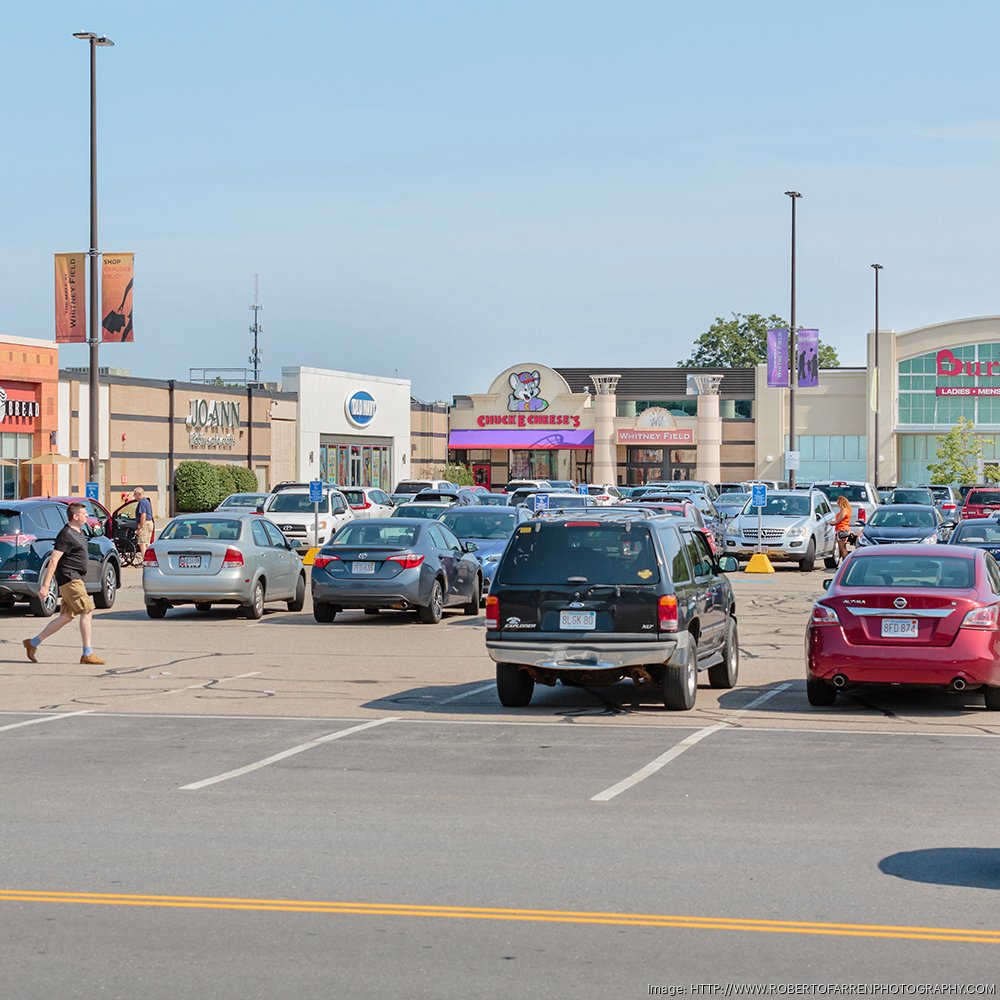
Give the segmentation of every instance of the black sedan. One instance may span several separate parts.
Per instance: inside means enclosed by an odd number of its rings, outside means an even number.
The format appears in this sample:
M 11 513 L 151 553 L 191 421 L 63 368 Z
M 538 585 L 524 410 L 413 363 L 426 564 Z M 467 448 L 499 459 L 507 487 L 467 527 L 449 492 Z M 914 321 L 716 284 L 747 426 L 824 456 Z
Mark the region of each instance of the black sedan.
M 332 622 L 339 611 L 359 608 L 372 615 L 382 610 L 417 611 L 421 621 L 430 624 L 439 622 L 446 607 L 459 606 L 466 615 L 478 615 L 483 585 L 482 570 L 474 554 L 478 547 L 472 542 L 461 542 L 450 528 L 437 521 L 395 516 L 388 519 L 357 520 L 344 526 L 315 556 L 311 580 L 314 616 L 318 622 Z
M 1000 560 L 1000 520 L 993 518 L 965 519 L 956 527 L 949 540 L 950 544 L 984 549 L 996 558 Z
M 859 547 L 877 545 L 908 543 L 919 543 L 934 544 L 947 542 L 950 534 L 950 524 L 945 522 L 938 508 L 932 504 L 895 504 L 879 506 L 869 519 L 857 542 Z

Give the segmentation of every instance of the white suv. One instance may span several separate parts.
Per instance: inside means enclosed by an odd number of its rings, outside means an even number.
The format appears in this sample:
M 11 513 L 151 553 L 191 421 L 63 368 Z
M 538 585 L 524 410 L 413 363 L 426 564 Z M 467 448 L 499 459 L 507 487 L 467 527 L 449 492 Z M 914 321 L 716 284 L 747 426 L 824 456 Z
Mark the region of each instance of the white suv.
M 324 546 L 342 525 L 354 519 L 354 515 L 343 493 L 336 489 L 324 488 L 323 497 L 319 504 L 318 519 L 314 512 L 314 504 L 309 499 L 309 489 L 290 488 L 270 495 L 264 505 L 264 513 L 282 532 L 289 540 L 296 539 L 304 541 L 308 547 Z
M 623 499 L 621 494 L 617 487 L 612 484 L 586 484 L 587 493 L 598 506 L 610 506 L 618 503 Z
M 344 487 L 342 491 L 354 513 L 355 518 L 382 518 L 391 516 L 395 506 L 391 498 L 381 489 L 374 487 Z

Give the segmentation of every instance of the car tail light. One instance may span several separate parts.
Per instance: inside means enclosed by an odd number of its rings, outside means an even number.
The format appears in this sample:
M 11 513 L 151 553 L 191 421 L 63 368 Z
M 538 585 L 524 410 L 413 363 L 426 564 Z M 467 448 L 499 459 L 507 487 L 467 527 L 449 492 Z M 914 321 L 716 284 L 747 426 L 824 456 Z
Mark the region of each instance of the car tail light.
M 859 507 L 858 516 L 859 523 L 866 524 L 867 517 L 867 513 L 865 507 Z
M 839 617 L 834 609 L 821 603 L 816 603 L 813 606 L 809 624 L 818 626 L 825 625 L 840 625 Z
M 664 595 L 659 598 L 657 607 L 658 627 L 659 631 L 667 631 L 676 632 L 678 627 L 678 605 L 676 596 L 672 595 Z
M 158 567 L 158 559 L 155 550 L 151 547 L 147 547 L 144 556 L 144 566 L 154 567 Z
M 956 509 L 956 505 L 953 503 L 942 503 L 942 511 L 953 511 Z
M 423 554 L 413 553 L 405 553 L 399 555 L 389 556 L 386 561 L 391 561 L 398 564 L 404 569 L 416 568 L 422 564 L 425 558 Z
M 229 547 L 226 551 L 221 568 L 235 568 L 244 566 L 244 561 L 242 553 L 237 548 Z
M 600 494 L 595 497 L 595 499 L 600 500 L 610 500 L 611 496 L 608 494 Z
M 352 510 L 367 510 L 371 508 L 372 504 L 367 501 L 361 504 L 351 504 Z
M 485 623 L 487 630 L 499 630 L 499 618 L 500 614 L 499 601 L 498 597 L 490 595 L 486 597 Z
M 339 556 L 328 554 L 317 554 L 314 558 L 313 564 L 314 568 L 324 568 L 329 565 L 332 561 L 339 561 Z
M 993 630 L 997 630 L 1000 623 L 1000 605 L 995 604 L 984 607 L 973 609 L 967 613 L 963 620 L 961 627 L 966 628 Z
M 595 521 L 570 521 L 565 523 L 565 527 L 599 527 L 601 522 Z

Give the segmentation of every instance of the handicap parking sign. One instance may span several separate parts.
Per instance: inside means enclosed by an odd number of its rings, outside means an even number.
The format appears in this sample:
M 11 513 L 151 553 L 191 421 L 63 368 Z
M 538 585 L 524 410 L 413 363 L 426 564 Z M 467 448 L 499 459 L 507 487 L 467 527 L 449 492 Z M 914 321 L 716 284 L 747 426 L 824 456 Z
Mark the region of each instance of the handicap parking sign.
M 312 503 L 320 503 L 323 499 L 323 484 L 321 480 L 312 480 L 309 485 L 309 501 Z
M 85 488 L 85 494 L 86 498 L 95 501 L 99 499 L 99 482 L 87 482 Z
M 581 484 L 577 487 L 577 491 L 579 494 L 586 495 L 588 494 L 588 488 L 586 484 Z
M 754 483 L 752 487 L 751 506 L 758 508 L 766 507 L 767 499 L 767 485 L 762 483 Z
M 534 502 L 534 508 L 536 512 L 550 509 L 549 508 L 549 495 L 544 493 L 535 495 Z

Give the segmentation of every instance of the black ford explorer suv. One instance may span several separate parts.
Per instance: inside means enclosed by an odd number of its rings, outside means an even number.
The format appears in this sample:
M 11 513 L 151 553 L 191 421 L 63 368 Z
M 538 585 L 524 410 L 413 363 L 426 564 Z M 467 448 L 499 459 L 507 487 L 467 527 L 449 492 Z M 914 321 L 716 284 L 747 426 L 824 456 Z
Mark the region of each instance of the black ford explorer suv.
M 517 528 L 499 564 L 486 606 L 486 647 L 496 666 L 498 696 L 503 706 L 518 707 L 529 704 L 536 682 L 552 685 L 557 681 L 608 685 L 626 677 L 654 689 L 669 710 L 690 710 L 695 704 L 698 671 L 707 670 L 711 687 L 730 688 L 736 685 L 738 669 L 738 636 L 732 587 L 722 571 L 733 572 L 739 564 L 730 556 L 717 561 L 703 532 L 692 521 L 606 507 L 602 512 L 535 520 Z

